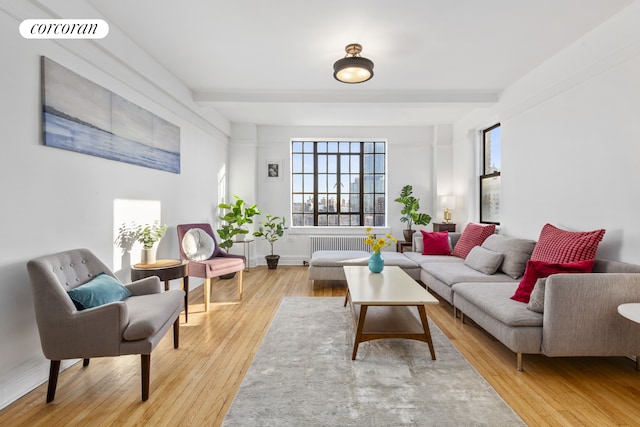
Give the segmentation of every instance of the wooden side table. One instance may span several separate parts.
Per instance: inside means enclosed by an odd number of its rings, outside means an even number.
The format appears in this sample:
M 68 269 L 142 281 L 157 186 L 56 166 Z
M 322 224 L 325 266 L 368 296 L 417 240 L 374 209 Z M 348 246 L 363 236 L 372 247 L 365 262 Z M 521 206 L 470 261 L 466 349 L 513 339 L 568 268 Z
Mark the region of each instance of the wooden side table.
M 433 231 L 436 232 L 448 231 L 449 232 L 455 232 L 456 230 L 456 224 L 452 223 L 433 223 Z
M 404 253 L 405 248 L 409 248 L 409 250 L 410 250 L 412 246 L 412 242 L 402 241 L 397 241 L 396 246 L 396 252 Z
M 234 244 L 238 243 L 243 245 L 243 255 L 245 258 L 245 272 L 249 272 L 250 252 L 250 243 L 254 242 L 254 239 L 250 239 L 246 238 L 243 240 L 234 240 L 233 243 Z
M 153 264 L 136 264 L 131 267 L 131 277 L 132 281 L 142 279 L 147 277 L 156 276 L 165 283 L 165 291 L 169 290 L 169 284 L 170 280 L 178 279 L 182 279 L 183 288 L 185 292 L 184 303 L 185 319 L 185 323 L 188 322 L 188 299 L 189 293 L 188 266 L 189 262 L 186 260 L 159 260 Z

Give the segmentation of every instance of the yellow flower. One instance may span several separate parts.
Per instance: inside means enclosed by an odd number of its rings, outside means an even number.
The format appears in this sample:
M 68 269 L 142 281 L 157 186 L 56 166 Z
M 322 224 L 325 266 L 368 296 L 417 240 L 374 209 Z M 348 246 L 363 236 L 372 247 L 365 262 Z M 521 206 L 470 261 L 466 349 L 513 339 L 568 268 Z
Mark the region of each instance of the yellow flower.
M 366 245 L 370 246 L 373 252 L 378 253 L 382 248 L 390 246 L 394 243 L 397 243 L 397 239 L 387 232 L 384 237 L 378 237 L 374 234 L 370 234 L 373 229 L 372 227 L 366 227 L 365 231 L 367 235 L 364 242 Z

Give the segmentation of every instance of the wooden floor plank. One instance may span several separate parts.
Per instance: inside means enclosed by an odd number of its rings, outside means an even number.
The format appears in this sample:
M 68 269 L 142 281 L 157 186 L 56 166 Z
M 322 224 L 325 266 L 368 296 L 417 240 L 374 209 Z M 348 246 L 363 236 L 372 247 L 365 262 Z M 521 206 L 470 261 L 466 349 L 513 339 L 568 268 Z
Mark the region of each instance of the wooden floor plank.
M 140 356 L 93 359 L 86 369 L 79 363 L 60 373 L 55 401 L 45 404 L 46 383 L 0 411 L 0 426 L 122 425 L 211 426 L 220 425 L 284 296 L 345 296 L 346 286 L 342 281 L 308 282 L 306 267 L 279 266 L 277 270 L 258 267 L 245 274 L 243 299 L 238 301 L 236 280 L 214 280 L 210 312 L 205 312 L 201 286 L 190 294 L 189 324 L 181 317 L 180 349 L 173 349 L 171 332 L 164 338 L 152 354 L 150 399 L 146 402 L 140 402 Z M 634 368 L 634 362 L 626 358 L 549 358 L 539 355 L 524 355 L 524 372 L 515 370 L 516 356 L 471 321 L 463 323 L 454 318 L 449 303 L 427 306 L 429 321 L 437 325 L 474 367 L 530 426 L 631 426 L 640 424 L 640 375 Z

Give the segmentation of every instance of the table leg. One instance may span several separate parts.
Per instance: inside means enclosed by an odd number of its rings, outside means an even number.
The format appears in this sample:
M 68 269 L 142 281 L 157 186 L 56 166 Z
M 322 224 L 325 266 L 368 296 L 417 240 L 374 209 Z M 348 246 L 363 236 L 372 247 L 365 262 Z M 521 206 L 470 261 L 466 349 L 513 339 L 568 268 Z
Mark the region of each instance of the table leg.
M 358 347 L 362 336 L 365 320 L 367 310 L 368 306 L 366 305 L 361 305 L 360 313 L 355 337 L 354 342 L 354 346 L 352 356 L 352 360 L 355 360 L 356 358 Z
M 185 319 L 185 323 L 188 323 L 188 307 L 189 287 L 189 281 L 188 276 L 182 277 L 183 289 L 185 293 L 184 301 Z
M 168 291 L 170 287 L 170 282 L 169 280 L 165 280 L 164 283 L 164 287 L 165 291 Z
M 429 327 L 426 315 L 425 305 L 418 305 L 417 307 L 419 312 L 425 335 L 430 351 L 432 360 L 436 360 L 435 351 L 433 345 Z

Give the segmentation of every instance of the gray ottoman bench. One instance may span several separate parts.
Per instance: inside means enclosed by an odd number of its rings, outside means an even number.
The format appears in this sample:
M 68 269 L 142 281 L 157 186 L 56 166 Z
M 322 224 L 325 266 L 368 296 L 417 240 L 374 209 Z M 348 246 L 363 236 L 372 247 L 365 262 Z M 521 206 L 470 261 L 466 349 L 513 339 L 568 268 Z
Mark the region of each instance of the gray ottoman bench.
M 370 252 L 350 250 L 346 251 L 326 250 L 320 250 L 313 253 L 309 263 L 308 276 L 308 280 L 346 280 L 344 274 L 343 266 L 366 266 L 371 255 Z M 420 265 L 411 260 L 401 253 L 391 252 L 381 252 L 384 259 L 385 266 L 398 266 L 417 282 L 420 277 Z

